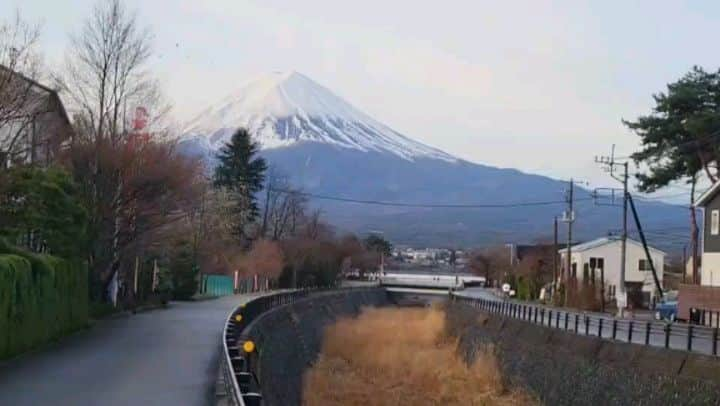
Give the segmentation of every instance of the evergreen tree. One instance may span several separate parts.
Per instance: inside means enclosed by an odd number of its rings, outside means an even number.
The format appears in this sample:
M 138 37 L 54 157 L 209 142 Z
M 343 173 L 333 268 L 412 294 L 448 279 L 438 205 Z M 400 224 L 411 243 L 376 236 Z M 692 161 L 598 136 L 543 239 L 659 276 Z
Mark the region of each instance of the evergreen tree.
M 10 242 L 22 245 L 35 252 L 47 252 L 57 256 L 72 258 L 81 256 L 85 253 L 87 240 L 86 227 L 87 212 L 79 200 L 76 187 L 69 175 L 60 169 L 52 168 L 45 170 L 28 167 L 14 167 L 0 173 L 0 237 L 6 237 Z
M 655 106 L 651 114 L 639 117 L 636 121 L 624 121 L 624 124 L 641 138 L 642 149 L 631 156 L 637 163 L 646 165 L 647 170 L 637 176 L 640 190 L 652 192 L 669 184 L 674 181 L 685 180 L 693 184 L 701 172 L 714 182 L 718 179 L 716 169 L 720 154 L 720 72 L 707 72 L 696 66 L 693 70 L 674 83 L 668 84 L 667 91 L 654 96 Z
M 234 236 L 243 243 L 247 243 L 247 227 L 259 217 L 259 209 L 255 194 L 262 190 L 265 172 L 267 168 L 267 164 L 263 158 L 258 156 L 259 147 L 252 140 L 248 131 L 241 127 L 232 136 L 230 141 L 222 147 L 218 154 L 219 165 L 215 168 L 214 185 L 227 191 L 233 204 L 229 209 L 229 214 L 232 224 L 232 229 Z
M 703 175 L 712 182 L 718 181 L 718 162 L 720 162 L 720 71 L 708 72 L 697 66 L 676 82 L 667 85 L 667 91 L 653 96 L 656 105 L 650 115 L 641 116 L 635 121 L 623 121 L 625 125 L 641 138 L 642 149 L 632 154 L 633 160 L 640 165 L 642 172 L 637 175 L 638 187 L 641 191 L 653 192 L 674 182 L 685 181 L 690 185 L 690 224 L 692 241 L 693 281 L 698 284 L 698 227 L 696 213 L 694 207 L 696 186 Z
M 376 234 L 371 234 L 366 238 L 364 242 L 367 249 L 371 251 L 376 252 L 385 256 L 388 257 L 392 254 L 392 249 L 393 247 L 391 243 L 382 237 Z

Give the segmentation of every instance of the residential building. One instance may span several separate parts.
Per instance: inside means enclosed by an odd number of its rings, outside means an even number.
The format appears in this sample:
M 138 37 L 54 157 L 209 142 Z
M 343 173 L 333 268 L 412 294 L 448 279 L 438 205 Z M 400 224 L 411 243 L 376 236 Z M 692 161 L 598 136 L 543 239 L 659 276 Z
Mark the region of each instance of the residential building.
M 720 286 L 720 186 L 720 182 L 717 182 L 699 197 L 694 206 L 703 210 L 703 224 L 701 228 L 700 237 L 702 272 L 700 272 L 700 284 L 704 286 Z
M 31 164 L 45 166 L 50 164 L 62 147 L 73 136 L 73 129 L 63 104 L 56 91 L 31 79 L 0 65 L 0 80 L 3 84 L 0 90 L 0 167 L 6 167 L 15 164 Z
M 605 287 L 606 299 L 611 300 L 618 298 L 620 282 L 622 241 L 619 236 L 608 236 L 572 246 L 571 254 L 571 268 L 568 276 L 579 281 L 588 281 L 593 279 L 597 282 L 604 282 Z M 628 303 L 636 307 L 649 307 L 657 297 L 657 290 L 653 275 L 643 245 L 638 241 L 628 238 L 626 246 L 626 254 L 625 283 Z M 650 255 L 658 278 L 662 286 L 665 259 L 666 253 L 653 247 L 649 247 Z M 565 267 L 567 250 L 563 249 L 558 251 L 561 257 L 561 266 Z
M 694 315 L 706 315 L 720 311 L 720 182 L 716 182 L 696 200 L 695 207 L 701 210 L 703 215 L 698 217 L 704 219 L 700 228 L 700 239 L 701 255 L 700 262 L 701 266 L 699 279 L 700 285 L 684 284 L 680 286 L 678 297 L 678 318 L 688 320 Z M 717 327 L 720 321 L 704 320 L 693 320 L 696 322 Z M 697 309 L 701 311 L 692 313 L 691 309 Z

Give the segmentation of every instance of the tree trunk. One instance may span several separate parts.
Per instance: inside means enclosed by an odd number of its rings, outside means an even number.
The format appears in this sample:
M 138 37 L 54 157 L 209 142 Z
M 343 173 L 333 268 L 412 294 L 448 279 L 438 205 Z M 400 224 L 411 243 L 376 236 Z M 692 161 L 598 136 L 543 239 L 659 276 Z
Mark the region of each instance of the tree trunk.
M 696 212 L 694 205 L 695 201 L 695 191 L 697 180 L 695 176 L 694 176 L 691 181 L 690 215 L 691 225 L 691 238 L 692 272 L 692 284 L 699 284 L 698 277 L 698 228 Z

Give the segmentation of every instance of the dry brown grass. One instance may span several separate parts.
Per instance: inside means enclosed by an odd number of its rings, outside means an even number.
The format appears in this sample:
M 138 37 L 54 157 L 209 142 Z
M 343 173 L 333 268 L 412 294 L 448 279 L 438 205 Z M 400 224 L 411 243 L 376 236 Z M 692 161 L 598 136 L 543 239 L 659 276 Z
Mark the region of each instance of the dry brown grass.
M 366 309 L 357 319 L 343 319 L 327 329 L 323 348 L 317 363 L 305 376 L 304 401 L 305 406 L 346 405 L 391 405 L 395 406 L 442 405 L 525 405 L 534 403 L 529 396 L 518 390 L 508 389 L 504 383 L 492 350 L 483 351 L 474 364 L 468 367 L 456 353 L 456 344 L 444 335 L 444 315 L 440 309 L 407 309 Z

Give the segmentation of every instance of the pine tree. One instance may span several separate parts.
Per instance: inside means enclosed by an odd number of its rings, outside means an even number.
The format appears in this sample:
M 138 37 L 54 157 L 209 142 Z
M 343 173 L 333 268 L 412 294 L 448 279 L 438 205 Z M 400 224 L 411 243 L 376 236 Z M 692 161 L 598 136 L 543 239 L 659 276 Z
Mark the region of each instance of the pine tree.
M 222 147 L 218 154 L 219 165 L 215 168 L 214 181 L 215 187 L 224 189 L 228 194 L 232 203 L 229 212 L 232 224 L 232 230 L 235 237 L 242 243 L 246 244 L 249 240 L 247 233 L 248 226 L 259 217 L 259 209 L 255 194 L 262 190 L 267 165 L 264 159 L 258 156 L 259 147 L 252 140 L 248 131 L 241 127 L 232 135 L 231 140 Z

